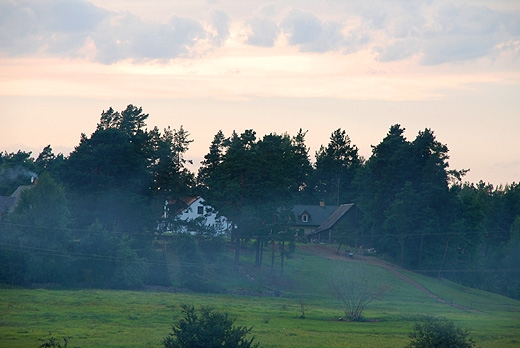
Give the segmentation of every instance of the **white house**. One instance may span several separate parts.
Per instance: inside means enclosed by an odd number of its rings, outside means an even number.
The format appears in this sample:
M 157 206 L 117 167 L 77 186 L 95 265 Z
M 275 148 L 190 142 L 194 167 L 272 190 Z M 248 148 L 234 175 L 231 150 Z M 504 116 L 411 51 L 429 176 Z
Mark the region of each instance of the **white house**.
M 216 211 L 211 206 L 204 204 L 204 199 L 201 197 L 191 197 L 183 200 L 182 208 L 178 209 L 179 205 L 167 200 L 165 203 L 164 210 L 161 221 L 159 223 L 158 230 L 162 232 L 172 232 L 196 234 L 227 235 L 231 230 L 231 224 L 224 216 L 218 217 Z

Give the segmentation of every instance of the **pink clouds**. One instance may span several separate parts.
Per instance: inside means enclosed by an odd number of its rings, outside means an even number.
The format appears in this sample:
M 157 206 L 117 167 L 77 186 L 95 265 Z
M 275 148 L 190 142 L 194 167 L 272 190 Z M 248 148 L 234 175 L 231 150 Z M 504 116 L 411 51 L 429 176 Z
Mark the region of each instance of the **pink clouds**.
M 183 6 L 172 7 L 165 2 L 157 1 L 147 4 L 128 3 L 133 12 L 127 11 L 123 1 L 117 9 L 107 9 L 84 0 L 48 0 L 25 3 L 8 2 L 0 5 L 1 29 L 0 34 L 1 54 L 8 56 L 27 56 L 40 54 L 65 58 L 92 58 L 107 65 L 124 60 L 154 60 L 165 61 L 181 57 L 196 59 L 220 47 L 230 36 L 232 27 L 248 27 L 242 42 L 248 45 L 276 48 L 276 43 L 285 37 L 281 42 L 296 47 L 303 52 L 352 54 L 366 49 L 378 55 L 381 61 L 405 60 L 417 55 L 421 57 L 420 63 L 431 65 L 469 61 L 490 56 L 500 47 L 504 51 L 520 38 L 520 7 L 512 11 L 497 9 L 489 5 L 474 6 L 468 3 L 445 4 L 439 0 L 420 4 L 398 1 L 379 1 L 361 4 L 339 4 L 333 1 L 325 1 L 320 7 L 292 1 L 279 2 L 274 7 L 260 1 L 254 1 L 248 6 L 258 6 L 253 12 L 227 1 L 215 3 L 208 11 L 204 2 L 192 2 L 190 11 L 182 11 Z M 155 6 L 160 8 L 164 3 L 168 20 L 144 18 L 139 11 L 139 7 Z M 93 56 L 85 56 L 84 45 L 94 46 L 97 53 Z M 203 44 L 205 50 L 196 49 Z M 200 6 L 199 14 L 193 11 Z

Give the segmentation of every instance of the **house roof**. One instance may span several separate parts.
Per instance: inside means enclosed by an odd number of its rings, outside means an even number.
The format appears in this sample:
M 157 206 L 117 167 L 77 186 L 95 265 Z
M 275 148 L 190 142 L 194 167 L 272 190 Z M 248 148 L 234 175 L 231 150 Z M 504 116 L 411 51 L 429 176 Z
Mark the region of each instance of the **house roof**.
M 176 200 L 168 199 L 166 204 L 171 207 L 171 211 L 174 212 L 172 216 L 177 215 L 181 213 L 188 208 L 200 198 L 202 198 L 199 196 L 197 197 L 182 197 Z
M 300 221 L 302 219 L 297 218 L 294 224 L 296 226 L 314 226 L 318 227 L 339 207 L 335 206 L 331 206 L 309 205 L 295 205 L 292 210 L 296 217 L 300 217 L 307 212 L 308 218 L 307 222 Z
M 329 229 L 333 227 L 338 221 L 340 219 L 354 206 L 354 202 L 349 204 L 344 204 L 339 206 L 317 229 L 310 233 L 308 234 L 310 235 L 318 233 Z
M 200 197 L 185 197 L 187 198 L 183 198 L 182 200 L 186 205 L 188 207 L 190 206 L 197 201 Z
M 14 192 L 11 196 L 12 198 L 13 196 L 16 200 L 17 202 L 20 198 L 22 193 L 23 192 L 28 189 L 30 189 L 34 187 L 34 185 L 20 185 Z
M 13 212 L 20 199 L 22 192 L 26 190 L 34 187 L 34 185 L 20 185 L 14 192 L 11 196 L 0 196 L 0 214 L 4 213 L 8 213 L 9 214 Z
M 16 200 L 16 198 L 11 196 L 0 196 L 0 214 L 4 213 L 5 212 L 9 212 L 14 204 Z

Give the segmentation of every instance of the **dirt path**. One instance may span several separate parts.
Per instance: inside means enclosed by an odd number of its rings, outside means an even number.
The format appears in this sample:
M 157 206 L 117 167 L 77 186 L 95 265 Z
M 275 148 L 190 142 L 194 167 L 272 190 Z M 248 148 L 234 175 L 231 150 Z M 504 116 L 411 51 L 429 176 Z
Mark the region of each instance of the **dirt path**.
M 332 245 L 320 244 L 306 244 L 299 247 L 302 250 L 333 260 L 341 260 L 351 262 L 365 262 L 365 263 L 379 266 L 387 270 L 402 280 L 406 282 L 425 294 L 429 297 L 439 302 L 462 310 L 476 312 L 475 310 L 464 306 L 452 303 L 442 299 L 417 282 L 400 272 L 400 267 L 374 257 L 369 257 L 356 254 L 354 258 L 347 258 L 341 254 L 336 253 L 337 247 Z

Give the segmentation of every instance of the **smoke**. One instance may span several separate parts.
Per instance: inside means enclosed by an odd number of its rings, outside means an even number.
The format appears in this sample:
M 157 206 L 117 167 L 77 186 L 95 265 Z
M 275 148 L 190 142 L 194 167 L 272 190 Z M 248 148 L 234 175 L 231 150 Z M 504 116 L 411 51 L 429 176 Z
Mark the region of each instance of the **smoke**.
M 8 184 L 25 179 L 30 180 L 37 179 L 38 175 L 32 171 L 29 170 L 21 166 L 17 166 L 12 168 L 0 168 L 0 183 L 4 184 Z

